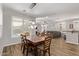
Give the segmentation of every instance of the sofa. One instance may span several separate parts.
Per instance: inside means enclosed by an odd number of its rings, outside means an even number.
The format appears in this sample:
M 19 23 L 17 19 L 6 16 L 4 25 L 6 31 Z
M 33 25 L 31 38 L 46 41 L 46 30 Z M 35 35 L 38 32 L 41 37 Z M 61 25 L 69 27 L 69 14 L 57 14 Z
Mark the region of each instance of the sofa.
M 48 31 L 46 32 L 51 34 L 53 38 L 57 38 L 61 37 L 61 32 L 57 31 Z

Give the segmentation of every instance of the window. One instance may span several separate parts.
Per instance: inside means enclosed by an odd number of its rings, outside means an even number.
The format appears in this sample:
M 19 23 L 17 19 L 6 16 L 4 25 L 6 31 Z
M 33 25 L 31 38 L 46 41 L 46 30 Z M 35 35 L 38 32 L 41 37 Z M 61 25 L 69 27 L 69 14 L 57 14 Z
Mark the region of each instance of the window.
M 20 32 L 21 33 L 25 31 L 29 31 L 29 28 L 31 21 L 24 19 L 26 20 L 16 17 L 12 17 L 12 35 L 10 36 L 15 37 L 16 37 L 20 36 Z
M 18 37 L 20 33 L 21 33 L 23 28 L 22 29 L 23 23 L 23 19 L 18 18 L 16 17 L 12 17 L 12 37 Z
M 23 23 L 25 24 L 23 24 L 24 30 L 24 31 L 28 31 L 29 33 L 30 29 L 28 28 L 30 28 L 32 21 L 26 20 L 25 19 Z
M 14 27 L 21 26 L 22 26 L 22 22 L 17 21 L 13 21 L 13 23 L 12 23 Z

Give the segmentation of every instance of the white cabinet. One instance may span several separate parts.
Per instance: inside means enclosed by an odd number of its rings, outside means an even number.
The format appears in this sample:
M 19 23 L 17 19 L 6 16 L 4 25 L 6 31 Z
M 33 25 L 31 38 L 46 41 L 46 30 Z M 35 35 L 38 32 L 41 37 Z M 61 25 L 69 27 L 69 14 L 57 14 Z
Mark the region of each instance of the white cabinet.
M 74 33 L 70 32 L 67 32 L 66 35 L 66 43 L 78 44 L 79 42 L 79 38 L 78 35 L 79 37 L 79 32 L 72 32 Z

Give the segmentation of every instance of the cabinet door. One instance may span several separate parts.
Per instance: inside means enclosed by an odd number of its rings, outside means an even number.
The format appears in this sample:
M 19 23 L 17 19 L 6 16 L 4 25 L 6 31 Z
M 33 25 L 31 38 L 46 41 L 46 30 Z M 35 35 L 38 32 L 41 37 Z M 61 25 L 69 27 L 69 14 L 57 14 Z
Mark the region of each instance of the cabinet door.
M 74 33 L 68 32 L 66 35 L 66 42 L 76 44 L 78 44 L 78 33 Z

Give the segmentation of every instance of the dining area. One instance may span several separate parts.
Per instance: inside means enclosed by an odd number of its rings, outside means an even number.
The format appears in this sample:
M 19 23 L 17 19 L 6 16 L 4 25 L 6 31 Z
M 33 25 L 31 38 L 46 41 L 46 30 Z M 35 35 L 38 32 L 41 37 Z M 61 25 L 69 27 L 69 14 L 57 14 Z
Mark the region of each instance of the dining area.
M 79 57 L 79 18 L 75 17 L 78 16 L 75 14 L 79 12 L 78 11 L 77 7 L 78 9 L 79 5 L 79 4 L 63 4 L 59 3 L 61 4 L 45 3 L 47 4 L 43 3 L 42 4 L 40 3 L 11 3 L 12 4 L 6 3 L 8 4 L 1 4 L 1 8 L 2 7 L 0 12 L 1 12 L 0 14 L 2 15 L 0 21 L 1 19 L 0 23 L 1 21 L 0 30 L 0 52 L 2 56 L 74 56 L 72 55 L 76 56 L 78 55 Z M 36 7 L 34 9 L 26 8 L 26 6 L 29 7 L 29 5 L 36 5 Z M 51 13 L 55 13 L 55 15 L 52 15 Z M 28 9 L 28 13 L 27 15 L 27 11 Z M 57 8 L 52 8 L 55 7 Z M 70 11 L 73 10 L 72 12 Z M 47 13 L 47 17 L 46 15 Z M 50 13 L 51 15 L 49 15 Z M 76 13 L 75 12 L 76 10 Z
M 20 34 L 21 38 L 21 50 L 24 56 L 29 56 L 29 53 L 31 53 L 31 55 L 36 56 L 45 56 L 46 55 L 51 56 L 50 52 L 51 42 L 52 38 L 50 33 L 46 33 L 46 32 L 41 33 L 38 35 L 32 36 L 31 38 L 30 33 L 26 32 L 24 33 L 22 33 Z

